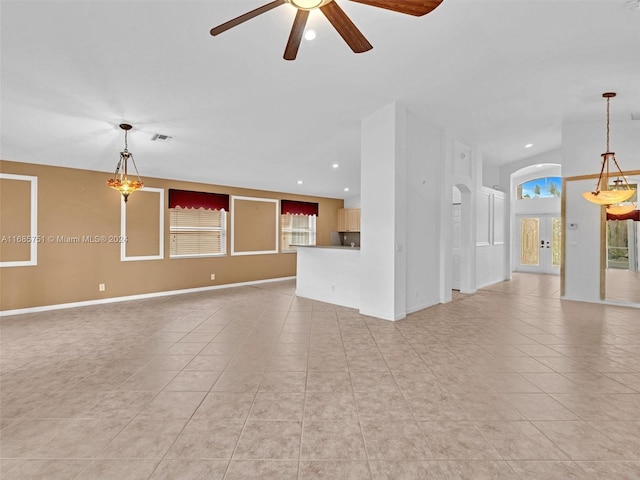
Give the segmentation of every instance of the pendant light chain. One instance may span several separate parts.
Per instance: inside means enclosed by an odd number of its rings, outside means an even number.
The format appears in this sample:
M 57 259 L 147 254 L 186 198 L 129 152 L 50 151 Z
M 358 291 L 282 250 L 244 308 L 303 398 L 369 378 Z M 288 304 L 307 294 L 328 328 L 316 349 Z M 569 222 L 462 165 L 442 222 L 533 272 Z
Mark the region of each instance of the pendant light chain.
M 607 110 L 606 129 L 606 152 L 610 152 L 610 97 L 608 96 L 606 97 L 607 103 Z M 125 136 L 125 142 L 126 140 L 126 134 Z

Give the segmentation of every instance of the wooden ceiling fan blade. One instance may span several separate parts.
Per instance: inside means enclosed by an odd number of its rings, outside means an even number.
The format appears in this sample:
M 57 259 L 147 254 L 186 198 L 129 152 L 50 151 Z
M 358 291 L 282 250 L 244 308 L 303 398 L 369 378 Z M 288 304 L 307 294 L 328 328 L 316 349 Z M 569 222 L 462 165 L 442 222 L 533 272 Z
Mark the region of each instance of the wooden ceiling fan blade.
M 275 0 L 262 6 L 224 23 L 211 29 L 209 33 L 213 36 L 218 35 L 230 29 L 255 17 L 271 10 L 285 3 L 285 0 Z
M 294 60 L 297 55 L 299 47 L 301 43 L 304 31 L 309 14 L 309 10 L 304 10 L 298 9 L 285 50 L 284 55 L 284 60 Z
M 333 1 L 319 8 L 349 46 L 355 53 L 360 53 L 365 52 L 373 48 L 364 36 L 335 1 Z
M 422 16 L 432 11 L 440 5 L 443 0 L 406 0 L 402 1 L 390 0 L 350 0 L 355 2 L 385 9 L 405 14 L 416 16 Z

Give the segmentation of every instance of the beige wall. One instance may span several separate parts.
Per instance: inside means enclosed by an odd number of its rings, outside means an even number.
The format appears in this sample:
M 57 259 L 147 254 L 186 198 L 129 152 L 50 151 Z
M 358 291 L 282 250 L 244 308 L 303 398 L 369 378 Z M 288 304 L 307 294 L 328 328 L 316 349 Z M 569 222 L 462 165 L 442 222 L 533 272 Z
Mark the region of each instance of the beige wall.
M 120 243 L 65 243 L 48 238 L 95 236 L 120 236 L 120 194 L 106 186 L 108 173 L 22 163 L 1 161 L 0 172 L 38 177 L 38 234 L 43 241 L 38 245 L 38 261 L 36 266 L 0 268 L 0 293 L 1 311 L 158 292 L 292 276 L 296 274 L 296 254 L 284 253 L 259 255 L 231 256 L 230 215 L 227 215 L 227 255 L 223 257 L 169 259 L 169 217 L 167 198 L 169 188 L 252 197 L 319 202 L 319 215 L 317 221 L 317 244 L 330 244 L 330 232 L 337 230 L 337 210 L 343 207 L 343 200 L 323 198 L 144 177 L 145 187 L 164 188 L 164 259 L 127 262 L 120 261 Z M 157 223 L 158 207 L 156 195 L 137 192 L 129 197 L 129 207 L 140 201 L 131 211 L 140 226 L 137 231 L 130 227 L 129 235 L 136 232 L 127 255 L 147 254 L 157 248 Z M 29 223 L 23 220 L 28 211 L 24 203 L 25 186 L 7 186 L 12 182 L 1 181 L 0 186 L 0 235 L 24 235 Z M 25 248 L 1 247 L 2 261 L 14 260 L 13 255 L 25 255 Z M 148 236 L 150 244 L 139 240 L 142 235 Z M 107 289 L 100 293 L 97 286 L 104 283 Z M 12 192 L 18 192 L 21 201 L 15 201 Z M 252 235 L 244 225 L 243 235 Z M 150 211 L 147 222 L 143 212 Z M 209 280 L 213 272 L 217 279 Z M 254 232 L 254 239 L 260 232 Z

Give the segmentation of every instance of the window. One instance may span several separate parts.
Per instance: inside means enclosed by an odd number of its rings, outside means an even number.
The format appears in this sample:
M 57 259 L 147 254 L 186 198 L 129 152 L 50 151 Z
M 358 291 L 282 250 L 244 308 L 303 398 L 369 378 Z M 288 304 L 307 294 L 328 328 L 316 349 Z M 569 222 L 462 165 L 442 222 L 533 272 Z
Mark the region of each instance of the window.
M 281 247 L 283 252 L 294 252 L 296 249 L 295 245 L 316 245 L 316 218 L 319 214 L 319 207 L 318 203 L 287 200 L 281 200 Z
M 281 215 L 281 243 L 283 252 L 291 252 L 296 250 L 295 245 L 316 245 L 316 215 L 296 215 L 287 213 Z
M 517 199 L 543 198 L 557 198 L 561 197 L 562 179 L 561 177 L 542 177 L 525 182 L 517 186 Z
M 201 256 L 222 255 L 226 254 L 226 212 L 215 210 L 170 208 L 170 235 L 171 239 L 170 258 Z
M 201 192 L 191 192 L 176 190 L 169 190 L 170 230 L 170 258 L 178 258 L 221 255 L 226 255 L 226 210 L 228 210 L 228 196 Z

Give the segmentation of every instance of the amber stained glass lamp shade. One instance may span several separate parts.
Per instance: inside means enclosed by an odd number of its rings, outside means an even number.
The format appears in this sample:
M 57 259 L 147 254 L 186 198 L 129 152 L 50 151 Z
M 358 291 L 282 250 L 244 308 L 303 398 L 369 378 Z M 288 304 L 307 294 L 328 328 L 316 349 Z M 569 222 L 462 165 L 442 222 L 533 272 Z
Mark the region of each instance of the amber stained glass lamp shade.
M 120 157 L 113 177 L 107 181 L 108 186 L 117 190 L 121 193 L 125 202 L 127 202 L 130 194 L 144 186 L 137 169 L 132 153 L 128 151 L 127 136 L 128 131 L 131 130 L 132 126 L 128 124 L 119 124 L 120 128 L 125 132 L 125 146 L 124 150 L 120 152 Z M 129 162 L 130 161 L 135 171 L 136 178 L 130 177 L 128 172 Z

